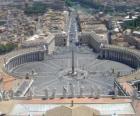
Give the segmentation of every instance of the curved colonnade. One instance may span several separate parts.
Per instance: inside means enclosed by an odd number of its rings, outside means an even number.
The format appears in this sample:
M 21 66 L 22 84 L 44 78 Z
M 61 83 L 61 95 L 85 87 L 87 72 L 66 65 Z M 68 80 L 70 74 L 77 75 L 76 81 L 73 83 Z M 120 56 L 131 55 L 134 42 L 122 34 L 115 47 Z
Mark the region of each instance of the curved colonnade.
M 42 61 L 44 58 L 44 51 L 38 50 L 37 51 L 33 51 L 25 53 L 24 53 L 20 55 L 15 56 L 9 59 L 8 60 L 5 64 L 5 66 L 4 66 L 6 70 L 6 71 L 11 72 L 11 70 L 19 65 L 23 64 L 24 63 L 38 61 Z
M 105 46 L 101 47 L 101 49 L 99 57 L 104 59 L 116 61 L 123 63 L 130 66 L 131 67 L 138 69 L 140 66 L 140 56 L 139 52 L 137 52 L 133 50 L 121 47 L 119 47 L 111 45 L 103 45 Z
M 12 70 L 14 68 L 20 65 L 21 64 L 29 62 L 40 61 L 44 59 L 44 55 L 45 51 L 40 49 L 41 48 L 30 48 L 26 49 L 16 50 L 0 57 L 0 73 L 5 77 L 6 74 L 8 77 L 7 73 L 9 74 Z M 8 75 L 11 76 L 13 75 Z

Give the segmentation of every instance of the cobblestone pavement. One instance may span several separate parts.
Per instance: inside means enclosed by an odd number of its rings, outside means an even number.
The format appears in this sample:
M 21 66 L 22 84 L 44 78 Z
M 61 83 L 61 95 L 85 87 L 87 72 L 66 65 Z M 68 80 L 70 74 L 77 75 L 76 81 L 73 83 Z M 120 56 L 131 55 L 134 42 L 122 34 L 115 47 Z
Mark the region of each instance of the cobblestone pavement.
M 13 72 L 16 75 L 23 77 L 29 72 L 29 76 L 34 78 L 34 82 L 32 88 L 34 94 L 37 95 L 42 95 L 44 94 L 44 90 L 47 89 L 50 95 L 52 94 L 55 89 L 56 95 L 62 95 L 63 91 L 64 86 L 65 87 L 67 91 L 67 95 L 69 95 L 71 90 L 70 87 L 72 85 L 74 89 L 74 94 L 79 96 L 80 92 L 80 88 L 82 88 L 82 92 L 86 95 L 90 95 L 91 91 L 91 88 L 93 88 L 93 93 L 97 93 L 98 92 L 101 94 L 108 95 L 109 91 L 113 89 L 113 81 L 119 71 L 122 74 L 126 74 L 133 70 L 132 68 L 126 65 L 117 62 L 106 60 L 101 60 L 97 59 L 97 54 L 92 51 L 92 49 L 91 49 L 86 46 L 82 46 L 80 47 L 74 47 L 75 61 L 75 68 L 79 70 L 85 71 L 87 74 L 84 78 L 80 78 L 80 79 L 75 77 L 67 78 L 67 76 L 65 75 L 61 75 L 61 72 L 69 70 L 71 70 L 71 51 L 69 48 L 63 47 L 57 48 L 53 55 L 46 56 L 44 61 L 40 62 L 34 62 L 21 65 L 14 69 Z

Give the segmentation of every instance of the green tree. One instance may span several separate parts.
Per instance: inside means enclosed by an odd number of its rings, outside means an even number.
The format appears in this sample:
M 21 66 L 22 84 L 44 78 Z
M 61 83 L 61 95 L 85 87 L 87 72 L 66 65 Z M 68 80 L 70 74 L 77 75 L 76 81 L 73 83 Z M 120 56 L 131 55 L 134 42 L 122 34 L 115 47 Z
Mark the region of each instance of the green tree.
M 4 54 L 13 50 L 17 47 L 17 45 L 12 43 L 9 43 L 5 45 L 1 44 L 0 45 L 0 54 Z
M 66 5 L 71 6 L 74 4 L 72 3 L 76 0 L 65 0 Z
M 26 7 L 26 10 L 25 8 L 24 12 L 29 15 L 34 14 L 42 14 L 46 12 L 46 4 L 45 4 L 41 2 L 34 2 L 32 6 Z

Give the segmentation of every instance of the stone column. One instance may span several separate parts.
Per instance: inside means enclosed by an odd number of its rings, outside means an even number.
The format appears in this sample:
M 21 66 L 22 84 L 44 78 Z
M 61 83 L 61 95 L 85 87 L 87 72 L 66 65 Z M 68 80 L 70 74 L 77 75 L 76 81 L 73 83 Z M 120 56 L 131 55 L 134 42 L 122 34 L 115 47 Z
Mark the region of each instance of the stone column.
M 11 66 L 11 62 L 9 62 L 8 65 L 8 69 L 10 72 Z
M 18 65 L 20 65 L 20 56 L 16 58 L 18 58 Z
M 28 56 L 29 58 L 29 54 L 25 54 L 27 55 L 24 55 L 24 63 L 28 62 L 29 60 Z
M 107 51 L 106 50 L 104 51 L 105 55 L 105 59 L 107 59 Z
M 119 56 L 118 52 L 116 52 L 117 56 L 117 61 L 119 61 Z
M 140 91 L 140 83 L 138 83 L 138 91 Z
M 23 63 L 25 63 L 25 55 L 23 55 L 22 58 Z
M 14 62 L 15 61 L 11 60 L 11 67 L 14 68 Z
M 101 49 L 99 56 L 102 60 L 103 57 L 103 51 Z
M 21 57 L 23 56 L 20 56 L 19 59 L 19 66 L 21 63 Z
M 3 99 L 4 101 L 6 98 L 6 93 L 5 89 L 2 93 Z
M 3 101 L 3 94 L 1 90 L 0 93 L 0 101 Z
M 137 62 L 137 68 L 140 68 L 140 63 L 138 59 Z

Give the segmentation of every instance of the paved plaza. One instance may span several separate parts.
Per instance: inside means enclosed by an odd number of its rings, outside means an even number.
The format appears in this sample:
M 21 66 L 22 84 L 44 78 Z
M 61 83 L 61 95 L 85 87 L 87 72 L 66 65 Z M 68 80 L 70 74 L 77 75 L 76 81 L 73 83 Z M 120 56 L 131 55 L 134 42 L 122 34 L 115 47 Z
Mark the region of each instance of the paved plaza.
M 13 70 L 12 72 L 20 77 L 24 77 L 28 73 L 30 77 L 34 78 L 34 82 L 32 86 L 32 90 L 35 96 L 36 95 L 44 95 L 44 91 L 47 89 L 50 95 L 54 93 L 57 95 L 62 95 L 63 93 L 64 87 L 66 90 L 66 94 L 70 96 L 71 90 L 72 87 L 74 95 L 79 95 L 82 90 L 83 95 L 90 95 L 93 91 L 93 94 L 97 93 L 97 92 L 103 95 L 108 95 L 108 94 L 113 88 L 114 78 L 116 78 L 119 71 L 122 75 L 129 73 L 134 69 L 124 64 L 117 62 L 107 60 L 103 60 L 97 59 L 98 54 L 94 53 L 92 49 L 91 50 L 88 46 L 84 46 L 76 47 L 75 45 L 74 50 L 74 58 L 75 70 L 81 73 L 77 76 L 70 76 L 66 75 L 71 71 L 71 61 L 72 61 L 71 57 L 72 57 L 71 53 L 71 49 L 67 47 L 58 47 L 56 51 L 51 55 L 47 55 L 45 56 L 45 60 L 40 62 L 34 62 L 23 64 L 14 69 Z

